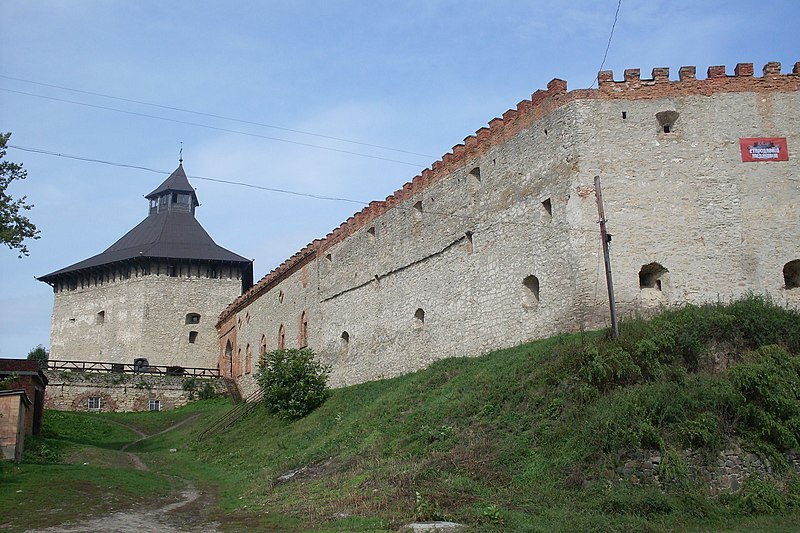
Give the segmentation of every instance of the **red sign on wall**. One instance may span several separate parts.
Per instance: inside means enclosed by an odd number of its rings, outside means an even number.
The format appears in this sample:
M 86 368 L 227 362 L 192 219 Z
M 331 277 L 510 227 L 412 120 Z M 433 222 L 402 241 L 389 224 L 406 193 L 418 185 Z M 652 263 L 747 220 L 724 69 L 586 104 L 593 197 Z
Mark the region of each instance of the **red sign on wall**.
M 787 142 L 786 138 L 740 138 L 740 149 L 743 162 L 785 161 L 789 161 Z

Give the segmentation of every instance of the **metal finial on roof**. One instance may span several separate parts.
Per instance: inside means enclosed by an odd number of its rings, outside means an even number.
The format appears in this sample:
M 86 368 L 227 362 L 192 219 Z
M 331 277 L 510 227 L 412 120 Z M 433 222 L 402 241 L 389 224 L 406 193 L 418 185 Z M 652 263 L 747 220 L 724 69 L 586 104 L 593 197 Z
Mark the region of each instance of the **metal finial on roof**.
M 179 160 L 179 164 L 183 165 L 182 164 L 183 161 L 182 156 L 182 142 L 180 142 Z

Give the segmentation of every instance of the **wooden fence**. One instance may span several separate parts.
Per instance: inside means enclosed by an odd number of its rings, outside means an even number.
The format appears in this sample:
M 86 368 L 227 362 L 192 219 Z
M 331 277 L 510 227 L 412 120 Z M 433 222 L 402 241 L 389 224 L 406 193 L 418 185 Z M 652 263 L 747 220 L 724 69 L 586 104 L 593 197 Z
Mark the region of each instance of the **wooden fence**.
M 219 370 L 215 368 L 187 368 L 175 366 L 151 365 L 139 362 L 132 364 L 101 362 L 50 360 L 47 363 L 47 370 L 62 370 L 88 372 L 150 374 L 174 376 L 197 377 L 216 378 L 220 376 Z

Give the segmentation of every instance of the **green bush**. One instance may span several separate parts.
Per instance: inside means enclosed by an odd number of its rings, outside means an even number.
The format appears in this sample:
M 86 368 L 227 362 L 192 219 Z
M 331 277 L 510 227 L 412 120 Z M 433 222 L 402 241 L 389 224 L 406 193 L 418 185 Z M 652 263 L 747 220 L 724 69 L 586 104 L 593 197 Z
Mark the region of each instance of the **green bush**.
M 217 396 L 216 390 L 215 390 L 213 385 L 209 382 L 206 382 L 200 390 L 198 396 L 200 400 L 206 400 L 216 398 Z
M 717 448 L 722 438 L 719 418 L 713 413 L 706 412 L 700 414 L 695 418 L 684 421 L 679 427 L 680 436 L 685 444 L 692 448 L 704 448 L 713 449 Z
M 41 369 L 46 369 L 48 364 L 49 354 L 43 346 L 40 344 L 28 352 L 27 359 L 32 360 L 38 361 L 39 365 Z
M 786 511 L 786 504 L 783 498 L 771 481 L 756 476 L 752 476 L 745 481 L 740 492 L 733 496 L 731 499 L 733 509 L 740 514 L 749 515 L 774 514 L 780 514 Z
M 761 347 L 747 356 L 753 363 L 738 365 L 730 370 L 731 382 L 746 400 L 741 409 L 737 427 L 744 434 L 769 443 L 784 451 L 797 448 L 800 440 L 800 422 L 800 390 L 797 385 L 800 381 L 800 360 L 786 353 L 784 349 L 775 345 Z
M 271 412 L 284 419 L 298 419 L 308 414 L 324 402 L 327 396 L 327 379 L 330 373 L 330 368 L 323 365 L 315 359 L 315 354 L 310 348 L 302 349 L 279 349 L 267 353 L 261 358 L 255 377 L 262 392 L 265 404 Z
M 195 396 L 197 383 L 196 382 L 196 378 L 192 377 L 183 379 L 182 386 L 183 390 L 189 393 L 189 400 L 194 400 Z

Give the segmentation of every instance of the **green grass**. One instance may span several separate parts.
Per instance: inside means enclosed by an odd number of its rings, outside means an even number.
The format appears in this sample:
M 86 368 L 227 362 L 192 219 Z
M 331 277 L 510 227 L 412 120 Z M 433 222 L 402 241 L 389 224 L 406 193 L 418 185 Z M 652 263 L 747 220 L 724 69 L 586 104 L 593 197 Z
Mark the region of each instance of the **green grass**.
M 415 519 L 450 518 L 482 531 L 653 530 L 788 530 L 798 519 L 798 496 L 788 489 L 794 476 L 786 469 L 774 491 L 716 499 L 689 477 L 678 451 L 691 447 L 713 454 L 735 441 L 772 459 L 797 446 L 800 379 L 798 358 L 800 315 L 779 308 L 763 298 L 753 297 L 728 305 L 688 306 L 649 320 L 630 320 L 622 324 L 620 340 L 609 339 L 601 332 L 561 336 L 480 357 L 442 360 L 415 374 L 334 390 L 326 403 L 307 417 L 292 423 L 276 419 L 260 408 L 221 434 L 187 447 L 197 433 L 179 431 L 143 443 L 139 449 L 156 457 L 166 449 L 184 444 L 163 468 L 188 472 L 218 487 L 220 510 L 241 517 L 277 512 L 301 520 L 290 527 L 328 531 L 391 529 Z M 651 485 L 634 486 L 613 471 L 628 454 L 641 449 L 660 449 L 670 460 L 662 475 L 675 481 L 663 490 Z M 279 475 L 306 467 L 289 482 L 278 482 Z M 761 504 L 780 501 L 774 509 Z
M 780 458 L 784 452 L 798 448 L 800 433 L 800 314 L 780 308 L 757 296 L 733 304 L 677 308 L 651 320 L 624 321 L 619 339 L 611 340 L 602 332 L 558 336 L 480 357 L 442 360 L 415 374 L 334 390 L 324 404 L 308 416 L 291 423 L 258 408 L 225 431 L 199 442 L 197 438 L 204 425 L 230 407 L 220 402 L 200 402 L 180 412 L 107 416 L 114 420 L 153 433 L 199 411 L 205 416 L 131 447 L 155 470 L 191 479 L 217 496 L 217 508 L 211 515 L 228 531 L 390 531 L 414 520 L 449 519 L 468 525 L 467 531 L 792 531 L 800 521 L 800 480 Z M 735 443 L 772 460 L 777 470 L 775 479 L 750 479 L 736 496 L 712 497 L 683 461 L 681 451 L 690 447 L 712 456 Z M 614 469 L 640 449 L 659 449 L 664 459 L 660 473 L 667 485 L 635 484 Z M 278 477 L 300 469 L 288 482 Z M 118 442 L 111 434 L 100 441 Z
M 194 402 L 175 410 L 151 412 L 119 413 L 100 413 L 104 419 L 114 421 L 128 426 L 142 432 L 146 435 L 152 435 L 162 431 L 196 413 L 200 413 L 204 417 L 213 416 L 217 411 L 229 408 L 231 404 L 229 399 L 217 399 Z
M 21 530 L 33 527 L 41 527 L 98 513 L 141 505 L 150 505 L 153 500 L 167 495 L 173 486 L 167 479 L 149 472 L 78 465 L 45 465 L 31 464 L 13 465 L 4 462 L 0 468 L 0 521 L 4 529 Z
M 46 410 L 40 436 L 27 436 L 24 463 L 17 465 L 5 462 L 0 463 L 0 529 L 14 531 L 47 526 L 130 508 L 153 508 L 183 486 L 180 480 L 161 475 L 157 468 L 146 471 L 136 471 L 129 456 L 119 449 L 141 437 L 129 427 L 152 435 L 184 420 L 189 420 L 188 428 L 200 426 L 207 417 L 212 417 L 230 408 L 228 400 L 208 400 L 165 412 L 127 413 L 78 413 Z

